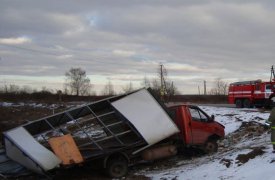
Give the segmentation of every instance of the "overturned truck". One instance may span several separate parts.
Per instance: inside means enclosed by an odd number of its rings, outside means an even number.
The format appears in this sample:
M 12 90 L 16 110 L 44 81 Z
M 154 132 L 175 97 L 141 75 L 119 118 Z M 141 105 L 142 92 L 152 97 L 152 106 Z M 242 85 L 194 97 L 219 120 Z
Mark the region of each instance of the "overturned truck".
M 142 89 L 134 92 L 109 98 L 88 104 L 28 123 L 16 128 L 4 132 L 4 146 L 1 151 L 4 158 L 0 164 L 0 174 L 3 167 L 9 174 L 20 166 L 39 174 L 46 175 L 50 172 L 57 169 L 86 163 L 96 161 L 102 166 L 111 177 L 119 177 L 123 176 L 127 173 L 128 163 L 136 157 L 140 157 L 145 150 L 170 136 L 180 131 L 165 110 L 148 89 Z M 163 145 L 159 148 L 162 151 L 160 156 L 157 155 L 156 158 L 177 153 L 175 147 L 170 145 Z
M 4 148 L 0 152 L 0 174 L 3 174 L 24 172 L 24 168 L 46 176 L 51 172 L 57 169 L 86 164 L 93 164 L 104 169 L 112 177 L 121 177 L 126 175 L 129 163 L 134 163 L 140 160 L 144 160 L 149 161 L 177 154 L 177 149 L 192 146 L 201 148 L 207 153 L 216 152 L 218 147 L 217 141 L 224 137 L 224 126 L 214 120 L 214 116 L 209 116 L 197 106 L 185 104 L 173 106 L 167 108 L 155 98 L 149 89 L 143 89 L 127 94 L 113 97 L 102 100 L 34 121 L 8 131 L 4 132 Z

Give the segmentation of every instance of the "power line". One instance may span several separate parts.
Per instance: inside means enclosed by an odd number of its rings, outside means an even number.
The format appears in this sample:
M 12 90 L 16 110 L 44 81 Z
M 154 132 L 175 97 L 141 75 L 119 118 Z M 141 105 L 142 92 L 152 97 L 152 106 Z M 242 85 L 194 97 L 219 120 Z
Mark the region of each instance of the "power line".
M 28 51 L 40 54 L 55 56 L 61 56 L 65 54 L 61 54 L 55 53 L 47 52 L 40 50 L 30 48 L 15 46 L 16 45 L 1 44 L 0 45 L 13 48 L 22 50 L 27 51 Z M 92 61 L 95 62 L 101 63 L 104 64 L 109 63 L 107 64 L 119 65 L 123 65 L 125 64 L 120 62 L 122 61 L 117 62 L 113 62 L 107 61 L 105 60 L 111 58 L 109 57 L 97 56 L 93 55 L 93 57 Z M 77 57 L 74 59 L 78 60 L 91 61 L 91 58 L 83 57 Z M 80 53 L 80 51 L 72 50 L 70 51 L 75 51 L 76 53 Z M 132 61 L 135 62 L 137 61 Z
M 57 56 L 58 54 L 47 52 L 39 50 L 28 48 L 11 45 L 5 44 L 0 44 L 0 45 L 13 48 L 24 50 L 33 52 L 43 54 Z

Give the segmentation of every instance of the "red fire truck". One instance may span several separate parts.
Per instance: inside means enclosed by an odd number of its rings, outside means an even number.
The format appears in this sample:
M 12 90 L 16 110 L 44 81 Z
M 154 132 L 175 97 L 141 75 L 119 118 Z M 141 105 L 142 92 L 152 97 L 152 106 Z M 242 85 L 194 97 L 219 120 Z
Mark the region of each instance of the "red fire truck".
M 230 104 L 236 104 L 236 107 L 241 108 L 243 107 L 248 108 L 255 106 L 256 107 L 262 107 L 270 103 L 275 92 L 275 83 L 274 81 L 270 82 L 263 82 L 260 80 L 256 80 L 254 81 L 247 81 L 231 83 L 229 87 L 228 98 Z
M 236 107 L 241 108 L 243 107 L 248 108 L 255 106 L 256 107 L 270 107 L 275 105 L 275 75 L 273 65 L 271 68 L 271 72 L 270 81 L 268 82 L 264 82 L 261 80 L 247 81 L 231 83 L 229 87 L 228 96 L 229 105 L 230 104 L 236 104 Z

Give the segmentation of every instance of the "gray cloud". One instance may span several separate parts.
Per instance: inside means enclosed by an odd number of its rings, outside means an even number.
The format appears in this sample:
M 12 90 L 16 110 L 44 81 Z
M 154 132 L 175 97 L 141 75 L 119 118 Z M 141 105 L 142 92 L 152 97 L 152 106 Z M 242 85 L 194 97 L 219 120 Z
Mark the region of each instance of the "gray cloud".
M 219 76 L 228 82 L 237 80 L 268 79 L 270 66 L 274 64 L 275 14 L 275 2 L 270 0 L 220 1 L 189 1 L 175 0 L 167 1 L 163 0 L 151 1 L 140 0 L 128 1 L 124 0 L 110 1 L 92 1 L 88 0 L 76 1 L 39 1 L 32 0 L 22 1 L 18 0 L 14 1 L 0 0 L 0 39 L 12 39 L 17 40 L 21 37 L 26 37 L 31 40 L 14 44 L 7 44 L 0 41 L 0 75 L 35 76 L 62 76 L 71 67 L 83 67 L 88 74 L 103 76 L 117 80 L 126 81 L 137 81 L 146 75 L 151 77 L 155 75 L 159 63 L 163 63 L 166 67 L 172 80 L 179 85 L 183 92 L 192 93 L 197 91 L 197 83 L 206 80 L 210 82 Z M 193 86 L 187 88 L 185 84 Z

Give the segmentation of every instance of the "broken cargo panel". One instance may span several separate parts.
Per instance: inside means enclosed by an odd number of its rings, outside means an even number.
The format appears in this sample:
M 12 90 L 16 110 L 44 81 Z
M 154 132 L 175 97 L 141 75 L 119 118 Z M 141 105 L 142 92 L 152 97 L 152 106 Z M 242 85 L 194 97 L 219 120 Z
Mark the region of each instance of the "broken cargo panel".
M 9 177 L 16 177 L 22 175 L 26 175 L 30 174 L 30 171 L 29 171 L 21 165 L 15 162 L 6 156 L 6 154 L 5 150 L 0 147 L 0 179 L 3 178 L 5 179 Z
M 171 119 L 168 115 L 150 93 L 144 89 L 129 95 L 123 98 L 112 103 L 113 106 L 130 121 L 146 141 L 150 145 L 154 144 L 174 134 L 179 131 L 177 127 L 174 123 L 171 123 Z M 155 127 L 158 126 L 152 130 L 153 127 Z
M 76 145 L 74 140 L 71 135 L 67 134 L 60 137 L 54 137 L 50 139 L 49 138 L 49 143 L 55 154 L 62 160 L 62 164 L 64 165 L 77 164 L 81 163 L 84 161 L 82 156 L 79 150 Z
M 5 147 L 7 156 L 13 160 L 19 163 L 25 167 L 42 175 L 44 171 L 47 171 L 55 168 L 59 166 L 60 162 L 59 158 L 50 151 L 40 144 L 22 127 L 19 127 L 5 133 Z
M 109 98 L 85 105 L 63 112 L 34 121 L 17 128 L 11 130 L 4 133 L 6 153 L 10 158 L 28 168 L 40 173 L 51 169 L 61 164 L 72 164 L 90 160 L 117 152 L 125 152 L 131 154 L 146 148 L 154 144 L 179 131 L 176 126 L 161 106 L 147 89 L 142 89 L 131 93 Z M 82 160 L 76 162 L 74 159 L 64 162 L 65 160 L 58 150 L 53 147 L 49 141 L 57 137 L 61 137 L 69 134 L 81 155 Z M 61 161 L 51 152 L 54 151 L 63 161 Z M 42 158 L 50 157 L 45 163 Z M 154 130 L 153 132 L 151 128 L 157 126 Z

